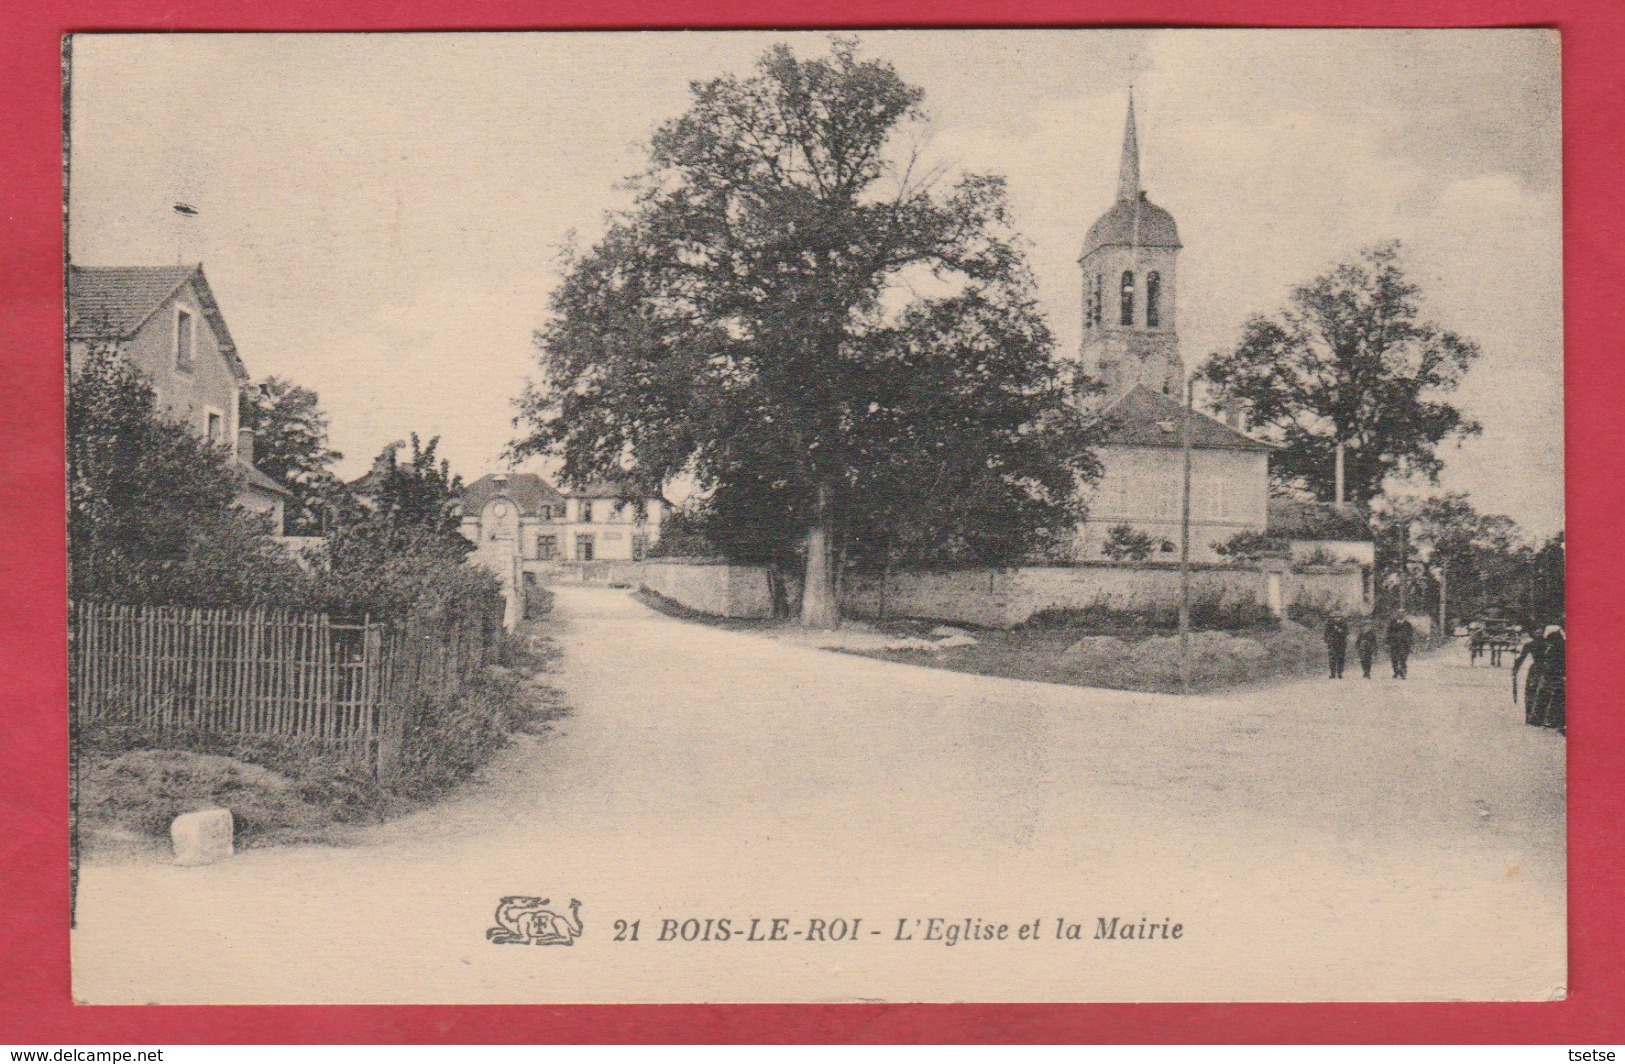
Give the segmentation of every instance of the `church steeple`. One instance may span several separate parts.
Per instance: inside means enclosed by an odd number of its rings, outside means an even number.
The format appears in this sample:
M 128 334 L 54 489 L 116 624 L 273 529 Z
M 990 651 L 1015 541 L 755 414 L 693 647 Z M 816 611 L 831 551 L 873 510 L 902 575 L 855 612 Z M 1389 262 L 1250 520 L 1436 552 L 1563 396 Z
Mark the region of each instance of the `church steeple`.
M 1080 353 L 1085 372 L 1104 385 L 1106 402 L 1127 392 L 1137 383 L 1169 395 L 1177 395 L 1185 374 L 1178 348 L 1175 278 L 1180 241 L 1173 216 L 1148 200 L 1142 187 L 1136 117 L 1132 88 L 1129 94 L 1116 199 L 1089 229 L 1080 261 L 1083 284 L 1083 335 Z
M 1133 201 L 1138 199 L 1141 191 L 1140 167 L 1132 89 L 1129 94 L 1127 115 L 1120 168 L 1119 185 L 1117 199 L 1121 201 Z

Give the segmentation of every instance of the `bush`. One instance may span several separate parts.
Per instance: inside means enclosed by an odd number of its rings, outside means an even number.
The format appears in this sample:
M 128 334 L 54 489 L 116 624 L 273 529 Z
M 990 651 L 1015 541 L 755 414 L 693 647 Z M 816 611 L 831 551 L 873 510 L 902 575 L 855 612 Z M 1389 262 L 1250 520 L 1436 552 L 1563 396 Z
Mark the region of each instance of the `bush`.
M 1211 544 L 1213 550 L 1221 556 L 1245 560 L 1254 560 L 1260 557 L 1285 554 L 1290 550 L 1290 544 L 1286 537 L 1263 532 L 1245 530 L 1235 534 L 1227 542 Z
M 1081 608 L 1051 608 L 1036 612 L 1019 627 L 1043 630 L 1073 629 L 1097 632 L 1177 631 L 1179 610 L 1177 604 L 1134 607 L 1116 607 L 1105 601 Z M 1272 627 L 1278 622 L 1267 606 L 1250 600 L 1206 595 L 1193 598 L 1190 607 L 1190 623 L 1193 630 L 1233 631 Z
M 1111 526 L 1102 545 L 1102 553 L 1111 561 L 1146 561 L 1158 544 L 1150 534 L 1126 524 Z

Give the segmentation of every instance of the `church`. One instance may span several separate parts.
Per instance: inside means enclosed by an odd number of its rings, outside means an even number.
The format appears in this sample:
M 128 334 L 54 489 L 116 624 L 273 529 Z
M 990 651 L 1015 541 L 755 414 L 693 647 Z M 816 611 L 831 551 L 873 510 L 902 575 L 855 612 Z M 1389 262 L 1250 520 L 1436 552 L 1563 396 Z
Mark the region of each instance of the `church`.
M 1123 525 L 1152 539 L 1151 561 L 1178 560 L 1183 488 L 1183 464 L 1180 427 L 1187 369 L 1179 352 L 1177 278 L 1180 237 L 1173 215 L 1151 202 L 1143 188 L 1132 94 L 1129 100 L 1116 200 L 1088 231 L 1081 257 L 1083 334 L 1080 351 L 1081 368 L 1102 390 L 1079 396 L 1079 402 L 1098 414 L 1102 436 L 1097 452 L 1104 471 L 1089 500 L 1088 514 L 1075 539 L 1078 560 L 1099 560 L 1112 529 Z M 1190 557 L 1196 561 L 1223 561 L 1215 549 L 1242 531 L 1264 532 L 1269 506 L 1268 466 L 1269 446 L 1197 410 L 1191 417 L 1192 476 Z

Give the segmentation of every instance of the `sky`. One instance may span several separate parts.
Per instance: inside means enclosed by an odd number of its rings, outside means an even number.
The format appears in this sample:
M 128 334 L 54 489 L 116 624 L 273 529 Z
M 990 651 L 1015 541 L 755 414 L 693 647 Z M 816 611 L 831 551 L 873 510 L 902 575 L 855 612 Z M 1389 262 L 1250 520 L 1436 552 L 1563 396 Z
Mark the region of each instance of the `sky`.
M 779 39 L 808 54 L 825 48 L 823 34 L 649 33 L 79 35 L 72 44 L 70 254 L 82 266 L 201 262 L 250 373 L 287 377 L 320 393 L 346 477 L 361 474 L 382 447 L 411 433 L 442 437 L 441 451 L 467 480 L 504 467 L 516 396 L 536 370 L 532 331 L 544 321 L 567 239 L 590 245 L 628 198 L 623 179 L 639 169 L 651 133 L 688 106 L 691 82 L 748 70 Z M 857 33 L 866 54 L 886 59 L 926 94 L 928 160 L 955 171 L 1005 175 L 1049 323 L 1063 352 L 1076 352 L 1081 330 L 1079 255 L 1086 230 L 1114 198 L 1128 85 L 1134 85 L 1144 188 L 1180 225 L 1179 334 L 1187 367 L 1235 341 L 1247 317 L 1281 309 L 1292 289 L 1372 243 L 1400 239 L 1427 317 L 1478 341 L 1484 351 L 1455 400 L 1485 427 L 1482 437 L 1446 449 L 1440 490 L 1468 491 L 1482 511 L 1509 514 L 1536 537 L 1563 527 L 1560 93 L 1558 35 L 1542 30 L 1385 31 L 1089 30 L 1083 31 L 890 31 Z M 191 221 L 172 213 L 176 200 L 199 208 Z

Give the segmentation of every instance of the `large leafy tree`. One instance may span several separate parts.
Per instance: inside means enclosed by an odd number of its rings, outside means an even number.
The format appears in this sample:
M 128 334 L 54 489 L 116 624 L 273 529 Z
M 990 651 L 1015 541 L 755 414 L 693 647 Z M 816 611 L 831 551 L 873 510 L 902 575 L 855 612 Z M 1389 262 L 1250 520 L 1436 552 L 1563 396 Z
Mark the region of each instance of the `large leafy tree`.
M 1246 323 L 1236 348 L 1213 355 L 1201 371 L 1222 404 L 1245 407 L 1258 432 L 1282 446 L 1271 458 L 1271 476 L 1284 485 L 1330 501 L 1334 496 L 1336 446 L 1345 448 L 1345 500 L 1364 505 L 1380 495 L 1388 477 L 1416 477 L 1435 482 L 1443 464 L 1437 452 L 1442 443 L 1478 434 L 1480 426 L 1446 401 L 1480 353 L 1476 343 L 1420 317 L 1419 288 L 1404 276 L 1398 242 L 1363 249 L 1358 256 L 1293 291 L 1287 307 L 1273 317 L 1255 316 Z
M 344 456 L 328 445 L 329 420 L 315 392 L 273 375 L 243 394 L 242 425 L 255 431 L 254 460 L 256 467 L 286 487 L 295 497 L 297 504 L 286 517 L 291 534 L 319 534 L 327 524 L 339 484 L 331 467 Z
M 654 135 L 648 169 L 632 181 L 638 197 L 596 246 L 571 258 L 537 339 L 544 378 L 521 398 L 516 454 L 560 454 L 567 483 L 618 472 L 650 489 L 679 474 L 692 475 L 706 497 L 707 536 L 730 554 L 799 561 L 805 568 L 802 622 L 825 627 L 839 622 L 835 590 L 839 561 L 940 556 L 976 561 L 1020 556 L 1073 527 L 1077 480 L 1095 473 L 1083 421 L 1071 407 L 1009 218 L 1003 184 L 998 178 L 969 176 L 944 189 L 942 175 L 925 172 L 906 142 L 922 121 L 920 90 L 903 82 L 889 64 L 860 57 L 855 42 L 837 39 L 827 54 L 803 60 L 782 45 L 764 55 L 749 78 L 725 76 L 695 85 L 692 107 Z

